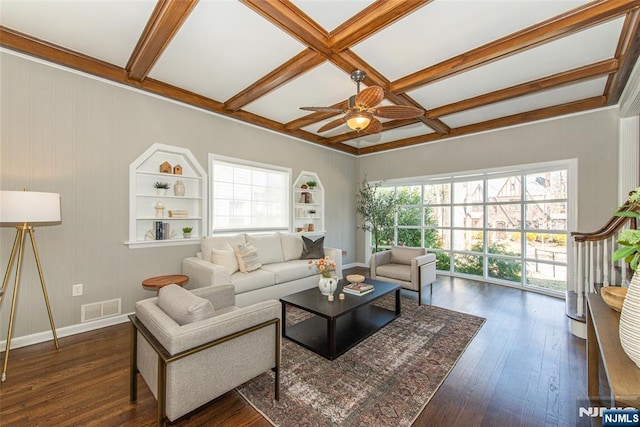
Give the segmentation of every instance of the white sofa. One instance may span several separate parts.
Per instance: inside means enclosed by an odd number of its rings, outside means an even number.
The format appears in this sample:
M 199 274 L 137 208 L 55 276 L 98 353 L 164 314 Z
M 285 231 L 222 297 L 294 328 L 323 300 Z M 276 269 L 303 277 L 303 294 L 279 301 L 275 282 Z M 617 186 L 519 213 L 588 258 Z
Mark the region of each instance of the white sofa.
M 185 289 L 193 289 L 211 286 L 233 284 L 235 289 L 236 305 L 242 307 L 271 299 L 278 299 L 283 296 L 317 286 L 320 276 L 308 259 L 300 259 L 303 254 L 303 239 L 301 233 L 275 232 L 260 234 L 249 234 L 245 233 L 207 237 L 201 239 L 201 251 L 194 257 L 188 257 L 183 260 L 183 274 L 190 276 Z M 214 256 L 232 250 L 245 243 L 249 243 L 257 249 L 259 261 L 262 266 L 256 270 L 246 273 L 239 271 L 233 271 L 233 266 L 225 265 L 224 261 L 216 264 L 212 261 Z M 324 247 L 324 254 L 336 262 L 336 276 L 342 279 L 342 250 L 334 248 Z

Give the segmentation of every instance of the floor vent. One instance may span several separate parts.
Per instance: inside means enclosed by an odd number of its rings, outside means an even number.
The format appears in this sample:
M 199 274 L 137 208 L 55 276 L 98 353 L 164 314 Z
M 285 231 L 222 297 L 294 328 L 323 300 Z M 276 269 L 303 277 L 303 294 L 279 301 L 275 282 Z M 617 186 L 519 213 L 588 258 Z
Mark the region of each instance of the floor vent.
M 81 322 L 88 322 L 121 314 L 121 298 L 110 300 L 88 304 L 81 305 Z

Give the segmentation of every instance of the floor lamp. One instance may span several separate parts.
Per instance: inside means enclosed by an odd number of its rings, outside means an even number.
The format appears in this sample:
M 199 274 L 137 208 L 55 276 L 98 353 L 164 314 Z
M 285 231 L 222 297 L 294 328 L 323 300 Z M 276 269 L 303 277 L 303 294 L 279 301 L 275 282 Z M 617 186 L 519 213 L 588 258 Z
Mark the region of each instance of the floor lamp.
M 0 379 L 3 383 L 6 379 L 6 375 L 17 300 L 20 277 L 27 233 L 29 234 L 39 275 L 44 298 L 56 349 L 60 348 L 52 315 L 34 235 L 34 226 L 53 225 L 61 222 L 60 195 L 55 193 L 31 192 L 26 191 L 0 191 L 0 224 L 16 226 L 17 232 L 0 292 L 0 306 L 2 301 L 13 265 L 17 258 L 17 264 L 15 272 L 15 280 L 6 343 L 3 368 Z

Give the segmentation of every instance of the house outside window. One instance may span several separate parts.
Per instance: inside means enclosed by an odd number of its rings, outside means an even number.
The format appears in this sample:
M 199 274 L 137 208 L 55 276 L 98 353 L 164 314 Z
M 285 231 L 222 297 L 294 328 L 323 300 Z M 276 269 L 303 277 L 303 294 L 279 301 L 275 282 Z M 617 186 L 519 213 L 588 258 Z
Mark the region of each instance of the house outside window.
M 387 182 L 377 190 L 394 192 L 399 208 L 394 228 L 381 234 L 379 248 L 387 248 L 393 245 L 423 247 L 436 254 L 439 273 L 467 277 L 478 277 L 486 281 L 533 289 L 560 296 L 564 294 L 568 277 L 568 233 L 571 216 L 569 210 L 569 194 L 574 194 L 570 188 L 572 162 L 545 165 L 534 165 L 509 169 L 509 171 L 495 171 L 446 177 L 406 179 L 399 183 Z
M 291 206 L 290 202 L 291 174 L 291 169 L 221 156 L 209 155 L 209 169 L 211 196 L 210 208 L 211 228 L 213 233 L 227 232 L 289 230 Z

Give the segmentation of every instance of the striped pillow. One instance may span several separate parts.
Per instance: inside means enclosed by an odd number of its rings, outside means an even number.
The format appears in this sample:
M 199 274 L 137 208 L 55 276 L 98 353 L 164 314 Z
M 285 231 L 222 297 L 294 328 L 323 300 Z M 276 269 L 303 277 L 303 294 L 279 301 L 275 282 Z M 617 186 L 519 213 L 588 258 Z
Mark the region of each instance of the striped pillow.
M 258 252 L 256 248 L 252 245 L 248 243 L 243 243 L 245 244 L 238 245 L 235 251 L 239 269 L 241 272 L 246 273 L 253 271 L 261 267 L 261 263 L 259 261 Z

